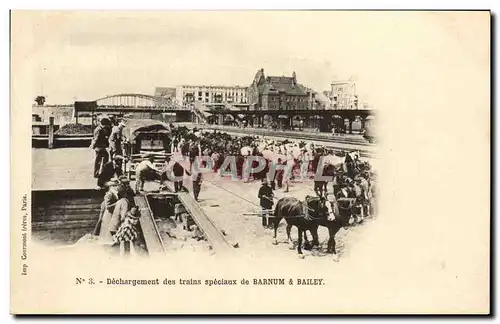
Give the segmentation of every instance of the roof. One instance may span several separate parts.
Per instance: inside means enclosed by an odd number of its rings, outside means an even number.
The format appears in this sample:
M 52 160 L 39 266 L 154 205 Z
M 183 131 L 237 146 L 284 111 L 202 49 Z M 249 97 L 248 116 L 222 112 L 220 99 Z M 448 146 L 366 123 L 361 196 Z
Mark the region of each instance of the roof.
M 125 127 L 123 131 L 124 136 L 130 141 L 133 141 L 138 134 L 142 132 L 154 132 L 170 134 L 171 131 L 169 126 L 161 121 L 149 119 L 130 119 L 125 122 Z
M 279 77 L 271 76 L 266 78 L 266 82 L 258 86 L 259 92 L 265 94 L 277 94 L 283 92 L 288 95 L 292 95 L 307 96 L 308 92 L 306 88 L 302 85 L 294 82 L 294 79 L 291 77 Z

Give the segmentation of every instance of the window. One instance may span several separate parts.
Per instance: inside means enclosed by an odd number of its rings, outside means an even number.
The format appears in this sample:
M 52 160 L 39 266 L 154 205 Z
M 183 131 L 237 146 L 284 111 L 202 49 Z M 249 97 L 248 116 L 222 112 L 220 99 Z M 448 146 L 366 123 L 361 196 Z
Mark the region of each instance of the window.
M 206 92 L 205 95 L 207 98 L 209 96 L 209 92 Z
M 201 97 L 202 96 L 202 92 L 200 90 L 198 93 L 198 97 Z

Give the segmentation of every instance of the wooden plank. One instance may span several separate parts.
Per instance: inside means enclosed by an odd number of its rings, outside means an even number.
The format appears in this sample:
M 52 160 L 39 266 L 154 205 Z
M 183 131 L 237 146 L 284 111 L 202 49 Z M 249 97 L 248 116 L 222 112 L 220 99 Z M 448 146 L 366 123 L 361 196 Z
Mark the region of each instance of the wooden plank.
M 233 247 L 237 247 L 238 243 L 234 242 L 230 243 L 227 239 L 204 212 L 192 196 L 188 193 L 177 193 L 178 198 L 199 228 L 205 235 L 214 250 L 218 253 L 228 253 L 233 251 Z M 169 182 L 165 183 L 165 184 L 170 191 L 174 191 L 173 184 Z
M 161 255 L 164 256 L 166 251 L 162 240 L 158 230 L 152 213 L 146 198 L 145 196 L 140 195 L 133 198 L 135 202 L 140 211 L 140 224 L 147 248 L 149 256 L 157 256 Z

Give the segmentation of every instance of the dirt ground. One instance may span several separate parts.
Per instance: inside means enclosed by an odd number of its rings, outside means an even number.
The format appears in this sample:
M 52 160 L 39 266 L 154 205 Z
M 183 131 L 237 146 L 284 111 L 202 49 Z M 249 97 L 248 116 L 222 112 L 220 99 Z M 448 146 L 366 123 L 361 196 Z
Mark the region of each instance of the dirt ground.
M 273 231 L 262 227 L 261 220 L 258 216 L 259 202 L 257 195 L 260 185 L 260 181 L 251 181 L 246 183 L 240 180 L 235 182 L 229 177 L 222 178 L 214 173 L 206 173 L 199 198 L 200 206 L 221 231 L 225 232 L 230 239 L 239 243 L 238 253 L 242 253 L 248 256 L 270 256 L 279 255 L 286 258 L 297 258 L 297 252 L 290 249 L 290 245 L 286 243 L 285 220 L 282 221 L 278 230 L 278 245 L 273 245 Z M 32 181 L 33 189 L 88 188 L 96 187 L 95 180 L 92 176 L 93 160 L 93 152 L 89 149 L 84 148 L 50 149 L 33 149 L 33 174 Z M 182 230 L 182 224 L 162 221 L 158 226 L 162 235 L 169 253 L 183 252 L 181 253 L 194 252 L 210 255 L 214 252 L 209 250 L 206 242 L 192 238 L 192 233 Z M 368 218 L 363 224 L 352 227 L 347 230 L 341 229 L 337 235 L 337 252 L 341 258 L 347 258 L 351 247 L 360 244 L 364 232 L 374 220 Z M 312 180 L 305 180 L 301 182 L 292 182 L 288 194 L 281 189 L 275 191 L 276 198 L 291 196 L 302 199 L 307 195 L 314 195 Z M 324 259 L 329 256 L 323 252 L 326 248 L 326 241 L 328 237 L 327 229 L 321 227 L 319 231 L 322 250 L 304 251 L 306 258 Z M 191 187 L 190 178 L 186 177 L 184 184 L 190 191 Z M 297 240 L 297 229 L 292 228 L 292 239 Z M 156 184 L 148 184 L 145 189 L 156 189 Z M 175 239 L 166 236 L 167 230 L 177 238 Z

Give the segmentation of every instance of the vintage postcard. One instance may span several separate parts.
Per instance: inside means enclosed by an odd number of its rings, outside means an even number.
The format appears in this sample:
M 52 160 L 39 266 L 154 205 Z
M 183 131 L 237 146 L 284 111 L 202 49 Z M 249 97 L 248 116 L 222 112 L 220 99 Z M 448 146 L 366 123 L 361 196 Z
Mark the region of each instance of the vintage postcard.
M 11 313 L 17 314 L 490 314 L 490 11 L 11 11 L 11 27 Z

